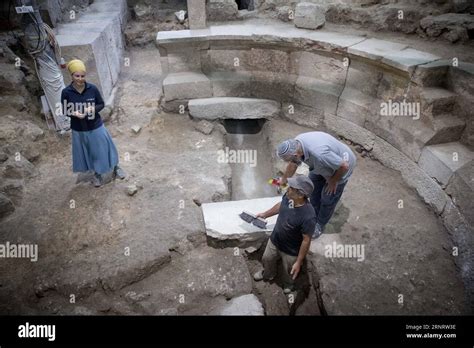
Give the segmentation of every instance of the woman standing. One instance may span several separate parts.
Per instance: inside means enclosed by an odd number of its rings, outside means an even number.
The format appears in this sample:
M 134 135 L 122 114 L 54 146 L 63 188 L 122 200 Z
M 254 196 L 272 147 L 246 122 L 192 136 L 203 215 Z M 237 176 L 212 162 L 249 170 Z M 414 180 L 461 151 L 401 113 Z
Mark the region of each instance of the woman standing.
M 104 125 L 99 113 L 104 107 L 104 102 L 100 93 L 96 86 L 85 81 L 86 71 L 85 64 L 79 60 L 73 60 L 68 63 L 67 68 L 72 77 L 72 83 L 63 90 L 61 95 L 63 111 L 65 115 L 71 118 L 72 140 L 73 172 L 85 172 L 94 171 L 93 183 L 95 187 L 100 187 L 103 183 L 103 175 L 113 170 L 114 177 L 125 178 L 125 173 L 118 165 L 119 159 L 117 150 L 111 137 Z

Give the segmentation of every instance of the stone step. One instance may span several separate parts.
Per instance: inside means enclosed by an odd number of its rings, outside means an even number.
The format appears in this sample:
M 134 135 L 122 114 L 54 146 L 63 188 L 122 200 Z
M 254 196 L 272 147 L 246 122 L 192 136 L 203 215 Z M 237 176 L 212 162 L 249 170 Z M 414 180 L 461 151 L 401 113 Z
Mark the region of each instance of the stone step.
M 254 119 L 269 118 L 279 116 L 281 108 L 280 103 L 267 99 L 246 98 L 226 97 L 215 97 L 211 98 L 195 99 L 189 101 L 188 107 L 190 115 L 196 118 L 213 120 L 218 119 Z
M 163 88 L 165 101 L 182 100 L 186 100 L 198 98 L 206 98 L 212 96 L 212 89 L 210 80 L 206 75 L 200 72 L 180 72 L 178 73 L 171 73 L 167 75 L 163 82 Z
M 434 118 L 433 123 L 435 134 L 430 140 L 427 145 L 431 145 L 458 141 L 461 137 L 464 130 L 466 126 L 466 122 L 458 117 L 451 115 L 447 114 Z
M 448 60 L 439 60 L 433 62 L 417 66 L 417 67 L 413 76 L 412 79 L 415 83 L 421 86 L 430 87 L 440 87 L 446 84 L 448 75 L 449 67 L 452 66 L 452 62 Z
M 446 186 L 453 175 L 456 171 L 474 159 L 474 152 L 470 151 L 466 146 L 458 142 L 449 143 L 426 146 L 423 150 L 418 164 L 429 176 L 437 180 L 442 186 Z
M 457 95 L 447 90 L 442 88 L 432 87 L 427 87 L 422 90 L 421 94 L 422 104 L 422 109 L 425 114 L 428 113 L 435 118 L 439 114 L 448 113 L 452 111 L 454 106 L 456 102 Z

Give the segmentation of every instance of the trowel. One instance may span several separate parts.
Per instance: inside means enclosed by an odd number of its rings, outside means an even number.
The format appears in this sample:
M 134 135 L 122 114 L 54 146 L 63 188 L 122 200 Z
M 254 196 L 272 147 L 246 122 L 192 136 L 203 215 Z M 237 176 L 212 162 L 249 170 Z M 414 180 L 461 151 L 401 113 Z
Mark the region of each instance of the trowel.
M 265 229 L 267 224 L 267 222 L 263 219 L 249 212 L 245 211 L 243 211 L 240 215 L 239 213 L 240 218 L 248 223 L 250 223 L 257 227 L 261 229 Z

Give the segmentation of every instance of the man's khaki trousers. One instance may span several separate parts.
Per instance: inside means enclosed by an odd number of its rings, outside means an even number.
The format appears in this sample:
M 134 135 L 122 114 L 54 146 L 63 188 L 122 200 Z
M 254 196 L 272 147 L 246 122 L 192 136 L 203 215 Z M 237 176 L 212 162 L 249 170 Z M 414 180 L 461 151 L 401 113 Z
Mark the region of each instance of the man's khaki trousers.
M 275 278 L 277 274 L 277 262 L 281 259 L 284 271 L 283 277 L 283 281 L 286 286 L 293 287 L 295 284 L 295 282 L 290 274 L 292 267 L 297 260 L 297 256 L 292 256 L 281 251 L 272 243 L 271 239 L 268 239 L 268 242 L 262 258 L 262 262 L 264 269 L 263 275 L 265 280 L 271 280 Z M 303 271 L 304 267 L 304 262 L 302 268 L 301 266 L 300 275 Z

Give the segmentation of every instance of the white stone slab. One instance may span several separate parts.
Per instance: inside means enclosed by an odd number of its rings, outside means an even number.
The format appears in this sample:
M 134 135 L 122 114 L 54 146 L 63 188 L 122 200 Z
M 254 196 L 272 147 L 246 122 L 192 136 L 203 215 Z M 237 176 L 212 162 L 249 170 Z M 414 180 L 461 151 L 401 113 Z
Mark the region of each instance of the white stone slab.
M 254 241 L 259 239 L 272 232 L 278 216 L 276 215 L 267 219 L 267 229 L 261 229 L 242 220 L 239 215 L 245 210 L 251 213 L 256 214 L 263 212 L 273 207 L 276 203 L 281 202 L 281 196 L 276 197 L 262 198 L 247 200 L 210 203 L 202 204 L 202 208 L 207 235 L 213 238 L 222 240 Z
M 380 60 L 384 57 L 395 52 L 398 52 L 408 47 L 402 44 L 376 39 L 368 39 L 359 43 L 348 48 L 348 52 L 355 55 L 364 57 L 373 60 Z
M 214 311 L 213 315 L 227 315 L 250 316 L 264 316 L 264 310 L 262 304 L 254 294 L 249 294 L 247 295 L 240 296 L 232 299 L 223 306 Z

